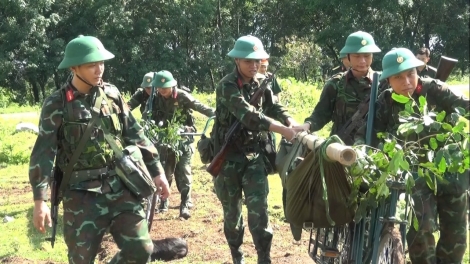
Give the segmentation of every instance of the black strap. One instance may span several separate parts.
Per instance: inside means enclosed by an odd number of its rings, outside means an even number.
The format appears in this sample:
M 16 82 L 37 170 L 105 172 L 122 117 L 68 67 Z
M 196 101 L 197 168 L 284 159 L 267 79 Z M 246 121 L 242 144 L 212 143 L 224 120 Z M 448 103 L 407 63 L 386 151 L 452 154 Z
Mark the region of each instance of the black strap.
M 77 147 L 65 169 L 64 174 L 64 178 L 63 178 L 60 186 L 60 190 L 64 190 L 66 186 L 69 182 L 73 168 L 84 148 L 86 141 L 90 139 L 90 135 L 93 127 L 97 120 L 100 114 L 100 108 L 103 98 L 101 90 L 99 87 L 92 87 L 92 94 L 97 93 L 99 94 L 95 101 L 93 108 L 90 108 L 92 114 L 92 118 L 88 124 L 87 127 L 82 136 Z M 71 104 L 71 101 L 66 104 Z M 70 110 L 71 107 L 67 109 Z M 98 89 L 98 91 L 95 90 Z

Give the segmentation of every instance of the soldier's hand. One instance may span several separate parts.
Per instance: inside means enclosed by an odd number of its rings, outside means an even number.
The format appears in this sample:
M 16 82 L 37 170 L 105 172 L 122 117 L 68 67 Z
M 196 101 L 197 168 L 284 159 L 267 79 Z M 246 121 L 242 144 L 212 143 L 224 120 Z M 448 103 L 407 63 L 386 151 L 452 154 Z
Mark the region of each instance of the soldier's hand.
M 45 224 L 49 227 L 53 226 L 52 225 L 51 217 L 51 213 L 47 203 L 41 200 L 37 200 L 39 201 L 35 201 L 33 212 L 33 224 L 36 229 L 40 232 L 45 234 Z
M 154 182 L 157 188 L 158 188 L 161 190 L 160 195 L 161 199 L 167 199 L 170 195 L 170 189 L 166 176 L 163 174 L 160 175 L 154 178 Z
M 302 129 L 296 128 L 288 128 L 286 127 L 284 132 L 282 134 L 286 140 L 290 142 L 291 141 L 294 139 L 297 134 L 298 133 L 303 131 Z

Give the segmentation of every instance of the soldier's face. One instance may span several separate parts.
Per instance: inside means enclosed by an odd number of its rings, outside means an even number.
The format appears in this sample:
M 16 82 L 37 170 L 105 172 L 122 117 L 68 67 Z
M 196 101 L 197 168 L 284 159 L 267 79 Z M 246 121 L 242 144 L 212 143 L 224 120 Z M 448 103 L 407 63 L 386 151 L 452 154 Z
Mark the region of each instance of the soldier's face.
M 260 60 L 248 59 L 236 59 L 235 61 L 238 67 L 239 72 L 243 75 L 243 77 L 251 79 L 252 78 L 256 75 L 259 69 L 260 65 Z
M 169 98 L 171 96 L 172 90 L 171 88 L 157 88 L 159 94 L 160 94 L 165 98 Z
M 264 65 L 260 65 L 258 72 L 262 74 L 266 74 L 268 66 L 269 65 L 262 64 Z
M 79 76 L 85 80 L 86 81 L 95 86 L 101 83 L 103 72 L 104 74 L 104 62 L 102 61 L 100 62 L 95 62 L 81 65 L 74 67 L 72 67 L 72 72 L 73 70 L 74 74 Z
M 353 68 L 353 69 L 360 72 L 367 72 L 372 62 L 373 56 L 371 53 L 363 53 L 357 54 L 359 53 L 355 53 L 353 54 L 349 54 L 349 65 L 347 65 Z
M 419 61 L 420 60 L 426 64 L 427 64 L 430 58 L 428 57 L 424 54 L 417 54 L 416 57 Z
M 390 85 L 395 93 L 406 96 L 409 96 L 413 94 L 418 84 L 418 76 L 416 68 L 411 69 L 392 76 L 388 79 Z
M 151 94 L 151 87 L 145 87 L 145 89 L 144 89 L 148 96 L 149 95 Z

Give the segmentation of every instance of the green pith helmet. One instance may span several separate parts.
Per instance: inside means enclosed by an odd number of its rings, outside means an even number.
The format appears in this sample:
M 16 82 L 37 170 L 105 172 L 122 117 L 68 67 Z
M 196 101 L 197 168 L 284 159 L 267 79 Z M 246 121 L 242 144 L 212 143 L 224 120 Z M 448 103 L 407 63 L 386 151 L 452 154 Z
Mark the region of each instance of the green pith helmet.
M 58 69 L 64 69 L 88 63 L 97 62 L 111 59 L 115 57 L 112 53 L 105 49 L 103 45 L 100 40 L 95 37 L 91 36 L 85 36 L 81 35 L 76 38 L 70 41 L 67 45 L 65 51 L 65 55 L 62 61 L 58 67 Z
M 160 71 L 155 74 L 152 83 L 152 85 L 156 87 L 157 88 L 170 88 L 177 85 L 177 81 L 175 80 L 173 76 L 169 71 L 163 70 L 164 71 Z
M 339 53 L 339 59 L 342 59 L 347 57 L 347 53 Z
M 373 38 L 369 33 L 361 31 L 359 31 L 349 35 L 346 40 L 345 46 L 341 49 L 340 54 L 343 53 L 347 55 L 347 54 L 356 53 L 377 53 L 381 51 L 380 48 L 377 47 Z
M 152 81 L 155 73 L 154 72 L 150 72 L 146 74 L 145 74 L 143 78 L 143 80 L 141 84 L 142 89 L 143 88 L 150 87 L 152 86 Z
M 394 48 L 385 54 L 382 61 L 382 68 L 383 70 L 379 80 L 383 80 L 407 70 L 421 66 L 425 64 L 420 60 L 418 60 L 415 56 L 409 49 L 403 48 Z
M 233 58 L 256 59 L 254 60 L 268 59 L 269 55 L 265 52 L 264 47 L 261 41 L 256 37 L 250 35 L 246 36 L 242 36 L 236 40 L 234 47 L 227 55 Z

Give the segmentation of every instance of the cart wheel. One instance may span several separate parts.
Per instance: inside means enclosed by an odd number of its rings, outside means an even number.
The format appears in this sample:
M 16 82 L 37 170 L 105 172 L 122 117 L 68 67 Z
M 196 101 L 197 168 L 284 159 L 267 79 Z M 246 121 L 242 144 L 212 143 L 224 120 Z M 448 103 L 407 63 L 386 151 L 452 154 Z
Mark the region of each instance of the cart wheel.
M 401 235 L 399 229 L 393 226 L 386 226 L 383 230 L 381 235 L 380 242 L 378 250 L 378 255 L 377 264 L 400 264 L 405 263 L 405 258 L 402 241 Z

